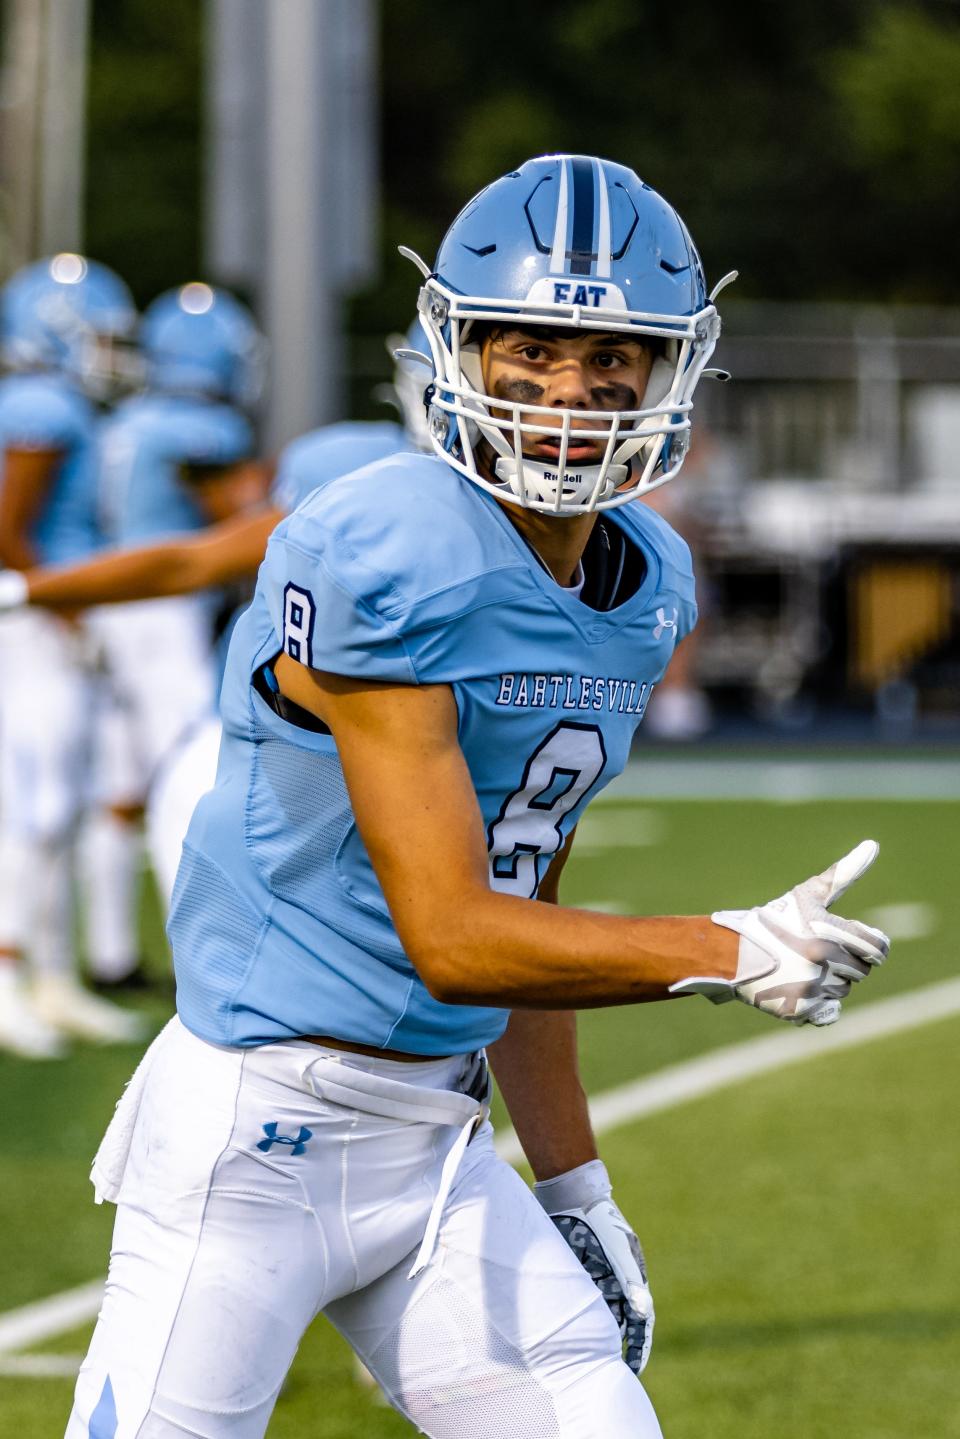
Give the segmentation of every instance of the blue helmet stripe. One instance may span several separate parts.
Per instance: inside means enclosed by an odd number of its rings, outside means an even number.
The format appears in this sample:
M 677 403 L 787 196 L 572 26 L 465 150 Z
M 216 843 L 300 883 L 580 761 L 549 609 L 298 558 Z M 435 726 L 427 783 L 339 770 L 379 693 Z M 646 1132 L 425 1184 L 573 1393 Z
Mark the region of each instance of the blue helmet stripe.
M 570 274 L 589 275 L 597 255 L 593 247 L 595 227 L 595 171 L 592 159 L 585 157 L 573 157 L 571 161 L 573 210 L 571 244 L 568 256 L 570 262 Z

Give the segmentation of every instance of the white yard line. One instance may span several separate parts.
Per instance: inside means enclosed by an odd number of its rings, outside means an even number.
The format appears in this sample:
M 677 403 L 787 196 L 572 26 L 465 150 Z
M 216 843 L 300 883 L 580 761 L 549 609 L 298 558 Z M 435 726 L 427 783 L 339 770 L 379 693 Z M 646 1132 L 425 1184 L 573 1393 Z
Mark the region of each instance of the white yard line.
M 14 1354 L 0 1357 L 0 1377 L 63 1378 L 75 1380 L 83 1358 L 79 1355 Z
M 103 1280 L 96 1280 L 0 1315 L 0 1355 L 5 1355 L 43 1341 L 51 1336 L 81 1325 L 98 1313 L 103 1293 Z
M 938 929 L 939 915 L 935 907 L 924 901 L 901 901 L 878 906 L 864 912 L 865 921 L 883 930 L 891 939 L 901 942 L 912 941 L 927 937 Z
M 711 1094 L 720 1089 L 801 1061 L 823 1057 L 960 1013 L 960 978 L 956 978 L 869 1004 L 843 1016 L 839 1024 L 826 1030 L 786 1029 L 722 1048 L 599 1094 L 590 1101 L 590 1112 L 598 1135 L 636 1120 Z M 84 1323 L 98 1313 L 104 1286 L 100 1279 L 0 1315 L 0 1374 L 43 1377 L 75 1372 L 75 1361 L 63 1356 L 18 1356 L 16 1352 Z M 496 1146 L 501 1157 L 514 1164 L 522 1160 L 522 1151 L 512 1129 L 497 1135 Z

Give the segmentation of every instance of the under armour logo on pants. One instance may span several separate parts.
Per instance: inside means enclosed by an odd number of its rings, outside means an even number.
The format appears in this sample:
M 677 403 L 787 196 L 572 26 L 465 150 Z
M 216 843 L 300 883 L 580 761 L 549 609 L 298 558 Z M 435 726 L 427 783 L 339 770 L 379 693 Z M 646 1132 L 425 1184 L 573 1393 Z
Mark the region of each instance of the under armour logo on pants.
M 290 1137 L 277 1134 L 278 1122 L 272 1121 L 263 1124 L 262 1128 L 267 1137 L 257 1143 L 256 1147 L 263 1152 L 269 1152 L 273 1144 L 291 1146 L 291 1155 L 296 1156 L 304 1154 L 307 1140 L 313 1137 L 312 1131 L 304 1126 L 300 1127 L 297 1137 Z

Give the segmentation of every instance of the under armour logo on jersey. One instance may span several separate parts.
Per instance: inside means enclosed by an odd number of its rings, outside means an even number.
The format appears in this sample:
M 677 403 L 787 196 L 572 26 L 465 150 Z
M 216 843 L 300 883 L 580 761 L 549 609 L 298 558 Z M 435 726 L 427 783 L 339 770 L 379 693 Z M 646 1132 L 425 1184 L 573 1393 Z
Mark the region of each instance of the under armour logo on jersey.
M 653 636 L 655 640 L 659 640 L 665 631 L 670 630 L 677 631 L 678 609 L 674 606 L 672 618 L 667 618 L 666 611 L 662 606 L 657 609 L 657 618 L 658 622 L 653 631 Z
M 273 1144 L 287 1145 L 291 1147 L 291 1156 L 298 1156 L 304 1153 L 307 1141 L 313 1137 L 312 1131 L 304 1126 L 300 1127 L 297 1137 L 290 1137 L 277 1134 L 278 1122 L 272 1121 L 263 1124 L 262 1128 L 267 1137 L 257 1143 L 256 1147 L 263 1152 L 269 1152 Z

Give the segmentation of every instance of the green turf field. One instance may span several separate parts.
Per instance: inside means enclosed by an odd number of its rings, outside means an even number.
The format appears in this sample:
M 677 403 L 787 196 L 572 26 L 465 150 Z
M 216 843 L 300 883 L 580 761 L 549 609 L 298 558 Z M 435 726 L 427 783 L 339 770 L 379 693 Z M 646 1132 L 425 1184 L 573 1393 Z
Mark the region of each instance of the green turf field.
M 658 1307 L 657 1343 L 646 1379 L 669 1439 L 900 1439 L 915 1434 L 960 1439 L 960 1308 L 960 1161 L 956 1117 L 958 1016 L 842 1053 L 826 1055 L 626 1125 L 602 1140 L 620 1202 L 646 1244 Z M 565 887 L 565 901 L 639 912 L 688 912 L 767 899 L 869 835 L 881 840 L 881 858 L 844 907 L 865 917 L 882 905 L 902 935 L 887 966 L 855 995 L 849 1009 L 958 974 L 960 837 L 952 804 L 897 802 L 782 804 L 690 801 L 601 805 L 583 824 Z M 95 1208 L 86 1177 L 89 1159 L 136 1052 L 86 1049 L 65 1061 L 39 1066 L 0 1057 L 0 1223 L 4 1237 L 0 1310 L 8 1310 L 93 1279 L 104 1269 L 112 1212 Z M 591 1013 L 582 1020 L 583 1064 L 593 1093 L 718 1047 L 782 1030 L 738 1004 L 719 1008 L 692 1001 Z M 278 1439 L 376 1439 L 413 1432 L 353 1384 L 347 1352 L 325 1325 L 307 1334 L 269 1432 Z M 70 1401 L 70 1379 L 6 1374 L 0 1353 L 0 1435 L 48 1439 L 61 1433 Z M 50 1357 L 80 1354 L 90 1327 L 49 1337 L 31 1351 Z M 158 964 L 162 950 L 154 921 L 147 933 Z

